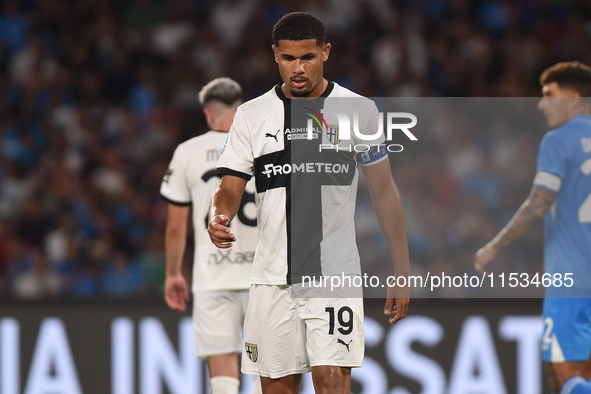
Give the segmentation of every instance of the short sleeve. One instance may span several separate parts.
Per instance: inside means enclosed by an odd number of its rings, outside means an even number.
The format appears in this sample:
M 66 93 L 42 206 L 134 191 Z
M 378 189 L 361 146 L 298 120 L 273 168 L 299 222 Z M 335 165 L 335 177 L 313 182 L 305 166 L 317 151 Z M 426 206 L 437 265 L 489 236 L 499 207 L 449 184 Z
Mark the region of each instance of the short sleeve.
M 188 185 L 185 173 L 185 165 L 180 147 L 180 146 L 174 152 L 173 157 L 165 174 L 161 185 L 160 192 L 161 195 L 164 199 L 173 204 L 182 206 L 191 204 L 191 200 L 190 189 Z
M 382 126 L 382 132 L 379 136 L 366 140 L 360 139 L 353 133 L 355 145 L 359 147 L 360 152 L 356 153 L 355 158 L 358 163 L 362 166 L 369 166 L 379 163 L 387 158 L 387 151 L 385 143 L 385 130 Z M 360 120 L 360 133 L 366 136 L 376 135 L 379 128 L 379 112 L 374 102 L 368 99 L 364 102 L 367 103 L 366 110 L 359 114 Z M 368 149 L 364 149 L 366 145 Z
M 248 180 L 253 176 L 253 165 L 254 161 L 249 129 L 247 121 L 242 111 L 238 108 L 230 129 L 227 140 L 217 165 L 218 175 L 233 175 Z
M 569 154 L 569 149 L 560 139 L 555 132 L 550 132 L 545 135 L 540 144 L 537 162 L 537 171 L 552 174 L 564 180 L 566 177 Z

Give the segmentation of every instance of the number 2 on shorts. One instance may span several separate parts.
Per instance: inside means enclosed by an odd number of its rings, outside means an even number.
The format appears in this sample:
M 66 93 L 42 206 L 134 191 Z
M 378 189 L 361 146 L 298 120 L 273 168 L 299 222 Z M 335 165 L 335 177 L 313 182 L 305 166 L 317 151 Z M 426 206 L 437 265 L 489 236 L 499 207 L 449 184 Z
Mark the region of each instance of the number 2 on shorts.
M 353 330 L 353 312 L 350 307 L 346 306 L 342 306 L 338 311 L 337 315 L 340 326 L 338 330 L 342 335 L 346 335 L 350 334 Z M 329 316 L 329 326 L 328 335 L 334 335 L 335 321 L 335 307 L 326 307 L 324 312 L 328 312 Z M 347 314 L 347 321 L 344 318 L 345 311 Z

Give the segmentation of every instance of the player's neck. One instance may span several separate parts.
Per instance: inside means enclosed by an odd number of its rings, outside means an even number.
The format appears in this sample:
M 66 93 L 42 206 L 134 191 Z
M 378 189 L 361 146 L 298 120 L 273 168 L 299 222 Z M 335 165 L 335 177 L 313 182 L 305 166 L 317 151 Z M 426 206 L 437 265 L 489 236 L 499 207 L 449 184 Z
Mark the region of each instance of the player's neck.
M 583 108 L 579 108 L 573 111 L 573 112 L 569 118 L 568 117 L 569 121 L 573 119 L 575 116 L 580 115 L 591 115 L 591 107 L 585 107 Z

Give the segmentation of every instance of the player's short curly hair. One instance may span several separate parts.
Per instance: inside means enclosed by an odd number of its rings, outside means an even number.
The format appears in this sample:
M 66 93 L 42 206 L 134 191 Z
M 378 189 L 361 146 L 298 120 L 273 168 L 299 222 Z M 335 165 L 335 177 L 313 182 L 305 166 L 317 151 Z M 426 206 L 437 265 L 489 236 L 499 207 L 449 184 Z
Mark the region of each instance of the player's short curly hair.
M 555 82 L 562 88 L 569 89 L 574 91 L 580 93 L 582 97 L 591 97 L 591 67 L 577 61 L 573 61 L 571 62 L 564 62 L 558 63 L 545 70 L 540 77 L 540 85 L 543 86 L 549 83 Z
M 272 38 L 274 46 L 279 46 L 279 40 L 288 40 L 297 41 L 309 39 L 315 39 L 318 46 L 323 45 L 326 41 L 326 33 L 324 25 L 318 18 L 311 14 L 306 12 L 294 12 L 285 15 L 275 24 L 272 33 Z
M 217 78 L 211 81 L 204 86 L 199 93 L 199 101 L 202 107 L 205 107 L 210 101 L 218 101 L 228 105 L 232 105 L 238 101 L 242 101 L 242 88 L 237 82 L 229 78 L 221 77 L 222 78 Z

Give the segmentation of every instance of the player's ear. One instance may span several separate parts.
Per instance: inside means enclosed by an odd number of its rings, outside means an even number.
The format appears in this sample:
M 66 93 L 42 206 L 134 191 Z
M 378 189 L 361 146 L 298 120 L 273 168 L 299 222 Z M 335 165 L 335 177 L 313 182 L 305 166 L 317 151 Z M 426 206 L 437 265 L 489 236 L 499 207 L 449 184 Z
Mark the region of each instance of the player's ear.
M 274 58 L 277 64 L 278 62 L 279 64 L 278 60 L 278 53 L 277 48 L 274 43 L 272 46 L 272 48 L 274 52 Z
M 205 108 L 203 111 L 205 115 L 207 123 L 210 127 L 210 128 L 214 128 L 214 118 L 211 112 L 208 108 Z
M 322 50 L 323 54 L 323 62 L 325 62 L 328 60 L 331 47 L 331 44 L 329 43 L 325 43 L 323 46 Z
M 578 91 L 568 89 L 567 93 L 567 97 L 569 97 L 569 100 L 572 108 L 579 107 L 581 104 L 581 95 Z
M 580 93 L 577 91 L 572 90 L 569 95 L 569 96 L 573 97 L 577 97 L 578 98 L 582 97 Z

